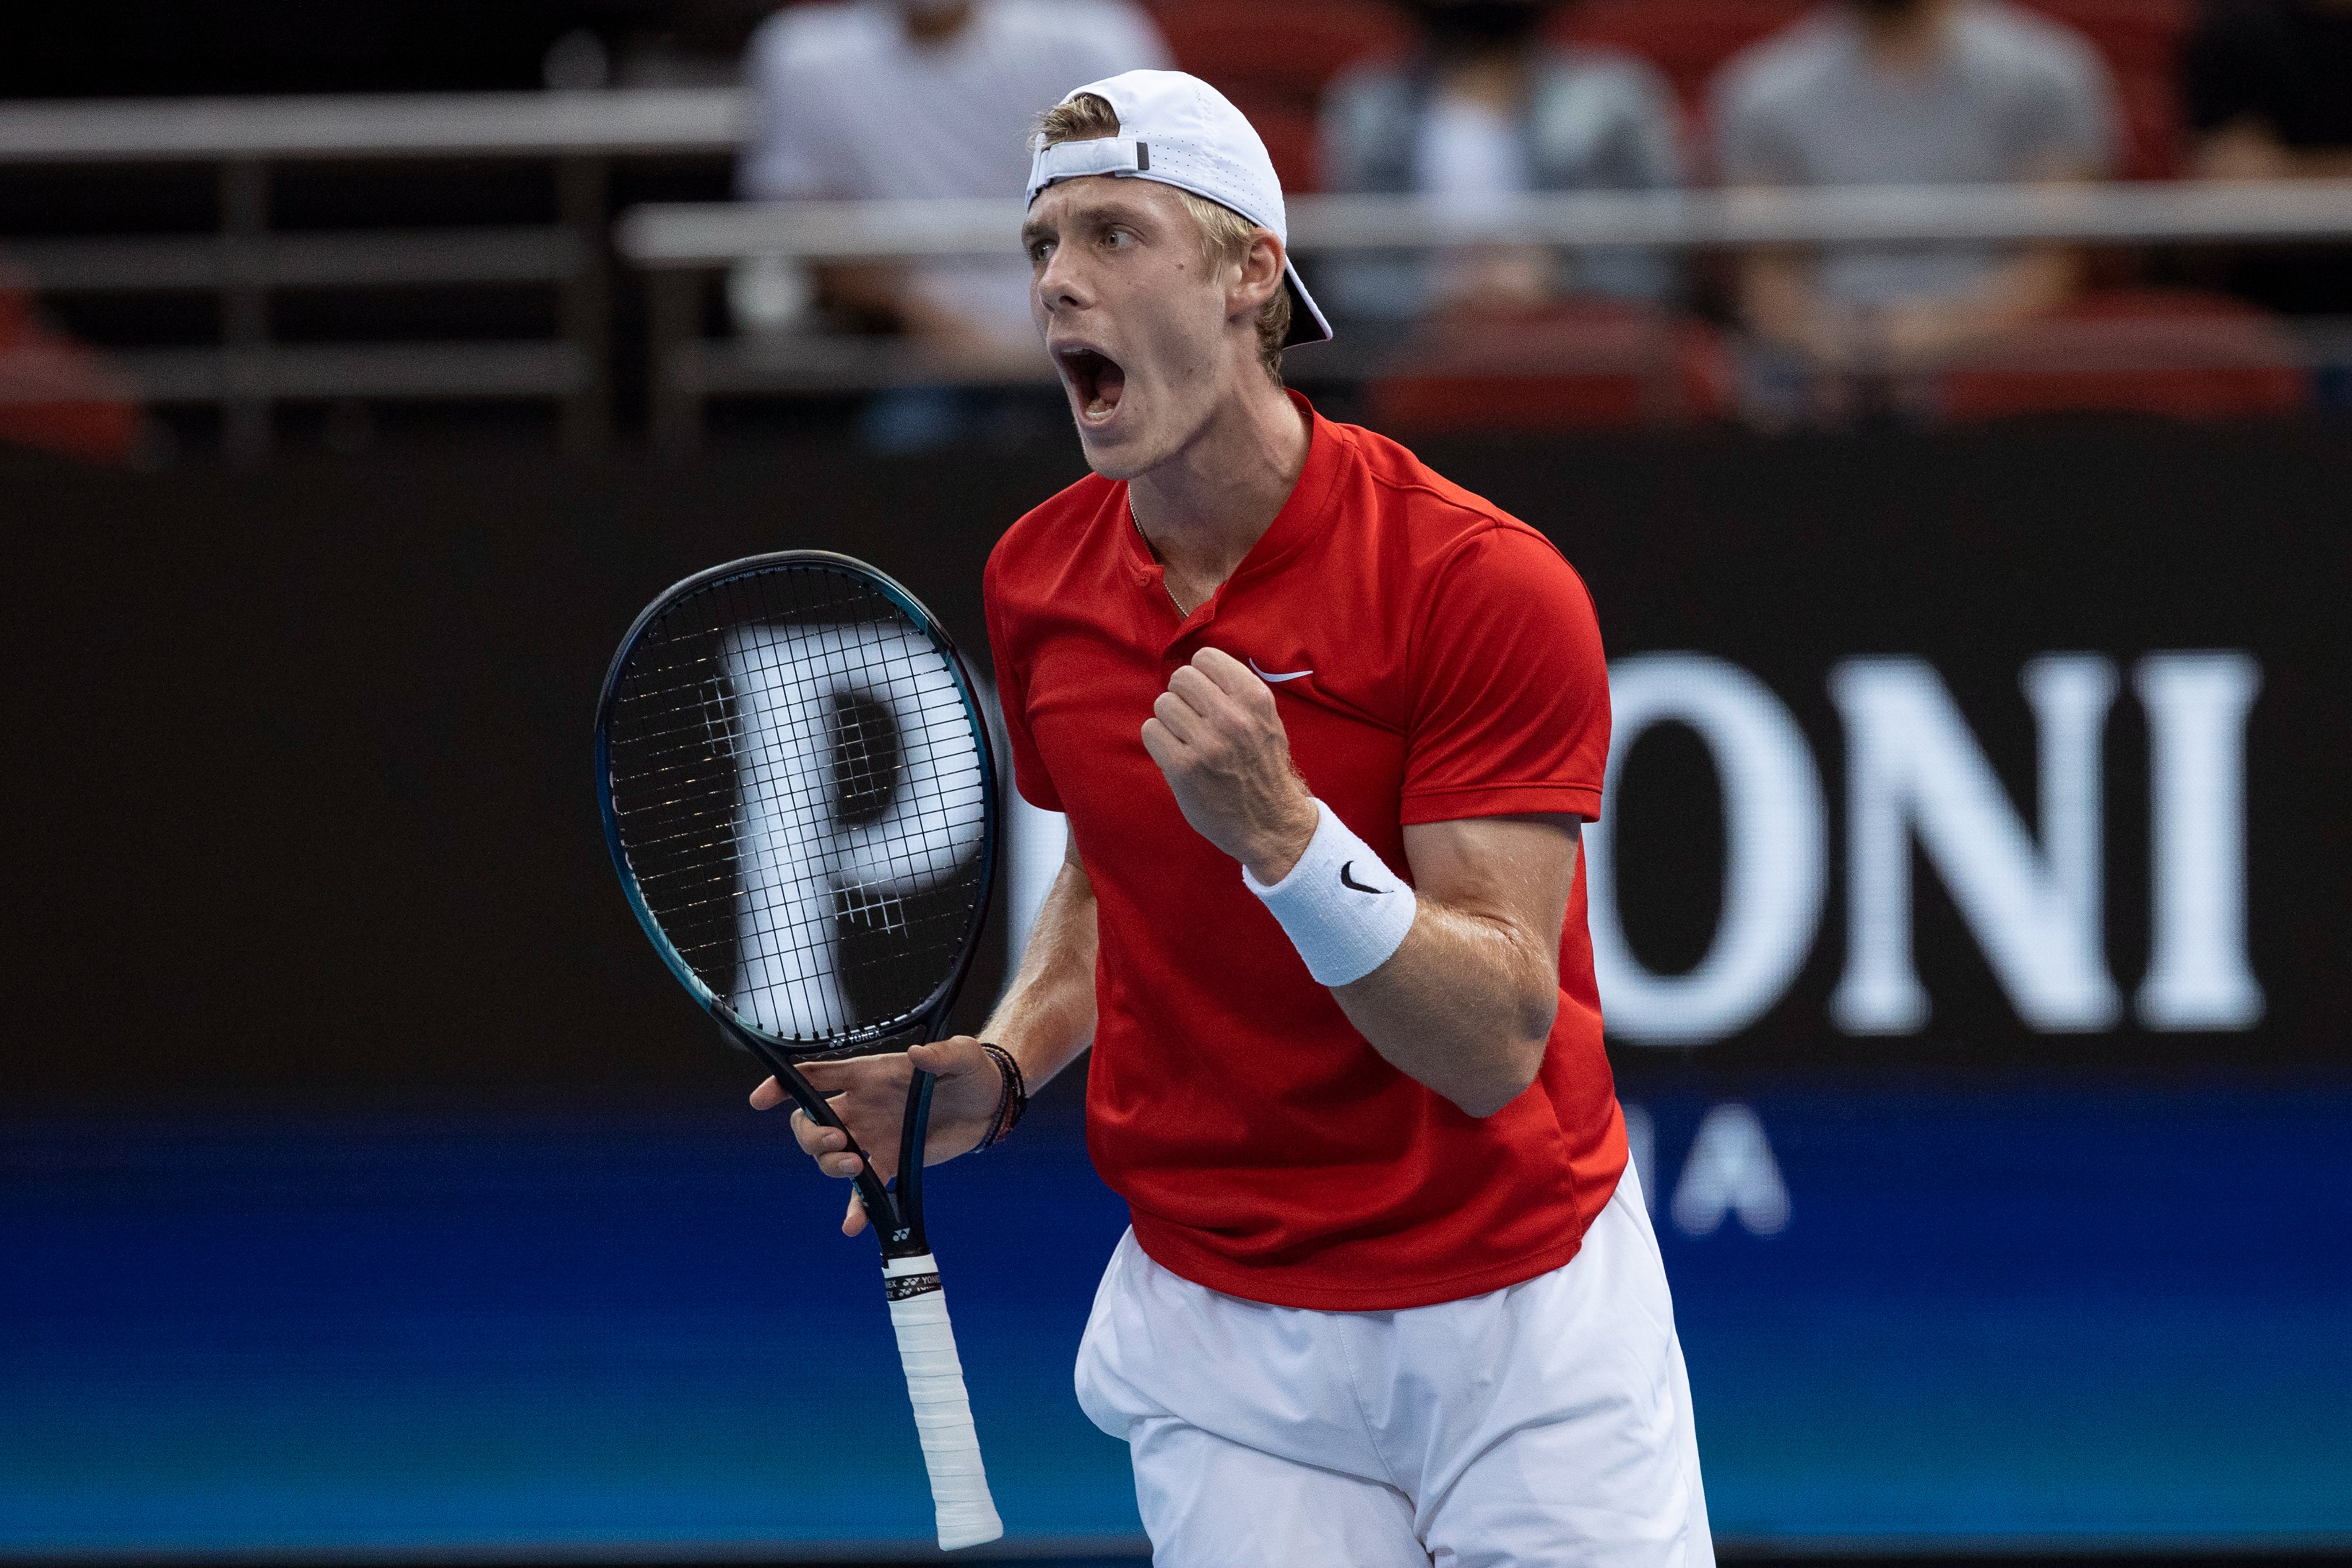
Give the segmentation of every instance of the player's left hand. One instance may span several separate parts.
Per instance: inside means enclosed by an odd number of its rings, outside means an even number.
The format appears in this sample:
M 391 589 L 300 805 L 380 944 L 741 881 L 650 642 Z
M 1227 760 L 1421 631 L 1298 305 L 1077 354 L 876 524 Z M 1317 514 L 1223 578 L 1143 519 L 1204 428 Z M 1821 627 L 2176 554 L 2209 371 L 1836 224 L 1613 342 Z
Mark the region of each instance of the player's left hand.
M 989 1128 L 1004 1085 L 1002 1070 L 972 1036 L 957 1036 L 945 1040 L 913 1045 L 904 1052 L 802 1064 L 802 1075 L 828 1101 L 848 1133 L 815 1123 L 798 1108 L 792 1111 L 791 1126 L 799 1146 L 829 1176 L 853 1179 L 870 1159 L 875 1174 L 886 1182 L 896 1176 L 907 1093 L 913 1069 L 919 1068 L 937 1076 L 924 1165 L 935 1165 L 974 1149 Z M 763 1111 L 785 1104 L 790 1097 L 772 1076 L 751 1092 L 751 1107 Z M 843 1226 L 845 1235 L 856 1235 L 867 1223 L 863 1206 L 853 1188 Z M 848 1152 L 853 1135 L 866 1157 Z
M 1311 793 L 1291 762 L 1286 736 L 1271 688 L 1243 663 L 1219 649 L 1203 648 L 1173 674 L 1140 732 L 1145 748 L 1162 771 L 1188 823 L 1218 848 L 1246 865 L 1261 882 L 1276 882 L 1297 862 L 1319 822 Z

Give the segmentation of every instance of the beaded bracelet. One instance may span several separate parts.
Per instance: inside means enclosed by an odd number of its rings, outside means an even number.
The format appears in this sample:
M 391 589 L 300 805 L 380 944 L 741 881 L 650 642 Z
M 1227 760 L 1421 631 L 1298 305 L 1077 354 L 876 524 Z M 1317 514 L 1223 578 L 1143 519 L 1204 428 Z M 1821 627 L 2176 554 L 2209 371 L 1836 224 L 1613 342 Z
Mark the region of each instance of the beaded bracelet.
M 974 1151 L 984 1150 L 1003 1141 L 1013 1130 L 1025 1112 L 1028 1099 L 1024 1076 L 1018 1064 L 1008 1051 L 992 1043 L 981 1042 L 981 1047 L 999 1067 L 1002 1084 L 999 1100 L 988 1128 Z

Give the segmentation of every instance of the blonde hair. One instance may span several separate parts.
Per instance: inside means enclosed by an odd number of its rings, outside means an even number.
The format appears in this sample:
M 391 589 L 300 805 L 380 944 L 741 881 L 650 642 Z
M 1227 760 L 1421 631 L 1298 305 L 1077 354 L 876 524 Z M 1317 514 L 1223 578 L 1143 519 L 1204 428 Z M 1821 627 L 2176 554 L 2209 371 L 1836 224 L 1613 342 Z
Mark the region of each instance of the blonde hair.
M 1181 188 L 1171 187 L 1199 227 L 1202 259 L 1210 268 L 1244 265 L 1254 238 L 1262 226 L 1228 207 Z M 1121 126 L 1111 104 L 1097 94 L 1083 93 L 1045 111 L 1036 126 L 1043 145 L 1117 137 Z M 1292 295 L 1286 280 L 1260 309 L 1255 323 L 1260 362 L 1277 387 L 1282 384 L 1281 360 L 1292 317 Z

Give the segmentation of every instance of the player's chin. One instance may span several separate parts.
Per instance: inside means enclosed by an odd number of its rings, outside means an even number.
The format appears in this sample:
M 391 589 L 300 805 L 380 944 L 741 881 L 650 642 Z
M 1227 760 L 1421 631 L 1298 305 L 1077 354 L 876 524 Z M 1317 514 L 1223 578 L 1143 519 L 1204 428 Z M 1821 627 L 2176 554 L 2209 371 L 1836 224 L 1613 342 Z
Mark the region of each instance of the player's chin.
M 1108 419 L 1088 419 L 1083 411 L 1076 411 L 1076 425 L 1089 465 L 1100 476 L 1116 480 L 1133 479 L 1150 465 L 1144 455 L 1142 434 L 1122 406 Z

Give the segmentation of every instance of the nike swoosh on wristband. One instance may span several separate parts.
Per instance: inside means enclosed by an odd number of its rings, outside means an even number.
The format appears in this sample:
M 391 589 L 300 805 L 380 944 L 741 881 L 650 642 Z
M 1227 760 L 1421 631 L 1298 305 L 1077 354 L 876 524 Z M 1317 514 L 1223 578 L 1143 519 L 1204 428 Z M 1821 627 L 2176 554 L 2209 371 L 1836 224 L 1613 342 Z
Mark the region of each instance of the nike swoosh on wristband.
M 1252 656 L 1247 660 L 1250 669 L 1262 679 L 1271 684 L 1289 681 L 1314 674 L 1313 668 L 1286 673 L 1271 673 L 1261 668 Z
M 1349 874 L 1353 863 L 1351 859 L 1344 863 L 1339 877 L 1343 885 L 1354 890 L 1369 894 L 1381 894 L 1392 890 L 1368 886 L 1353 880 Z

